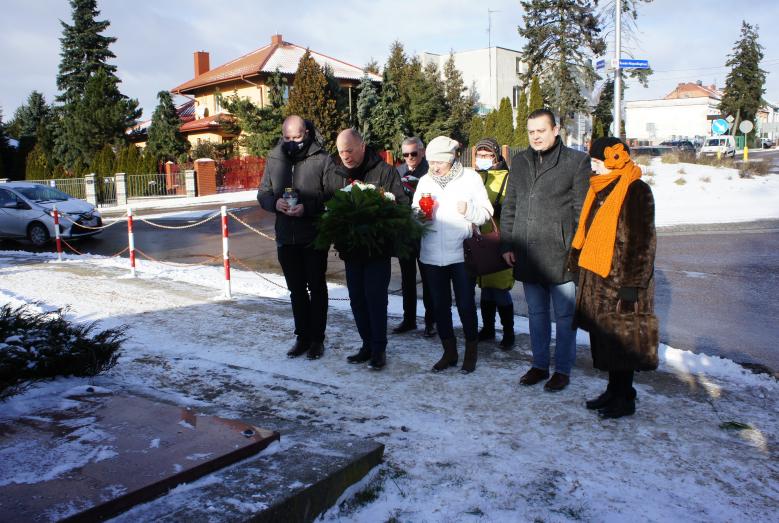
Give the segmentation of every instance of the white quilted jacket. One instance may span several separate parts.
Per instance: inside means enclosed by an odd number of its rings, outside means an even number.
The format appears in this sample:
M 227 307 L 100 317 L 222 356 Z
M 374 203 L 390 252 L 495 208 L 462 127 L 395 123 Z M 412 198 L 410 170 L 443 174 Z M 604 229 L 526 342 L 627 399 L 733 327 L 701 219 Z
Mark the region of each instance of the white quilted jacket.
M 427 234 L 422 238 L 420 260 L 426 264 L 440 266 L 462 263 L 464 259 L 462 241 L 472 235 L 472 224 L 479 226 L 489 220 L 493 210 L 481 177 L 473 169 L 463 168 L 462 174 L 448 183 L 443 190 L 433 178 L 434 174 L 428 173 L 421 178 L 415 192 L 412 206 L 419 211 L 419 201 L 424 193 L 430 193 L 435 202 L 432 223 Z M 457 210 L 457 201 L 467 201 L 466 215 L 461 215 Z

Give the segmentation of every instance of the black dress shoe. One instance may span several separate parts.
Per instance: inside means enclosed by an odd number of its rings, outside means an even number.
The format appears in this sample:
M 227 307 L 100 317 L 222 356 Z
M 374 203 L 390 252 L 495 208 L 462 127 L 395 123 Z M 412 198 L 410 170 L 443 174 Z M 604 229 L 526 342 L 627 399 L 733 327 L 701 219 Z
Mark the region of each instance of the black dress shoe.
M 347 357 L 347 362 L 351 364 L 360 364 L 369 361 L 371 358 L 371 353 L 369 349 L 364 346 L 360 348 L 359 352 L 356 353 Z
M 435 326 L 435 324 L 429 324 L 425 326 L 425 327 L 423 335 L 424 337 L 429 338 L 436 336 L 437 332 Z
M 298 339 L 293 346 L 287 353 L 287 357 L 291 358 L 295 358 L 305 354 L 309 349 L 312 343 L 305 341 Z
M 308 351 L 307 358 L 310 360 L 314 360 L 318 359 L 322 357 L 324 352 L 324 347 L 323 342 L 312 342 Z
M 612 390 L 608 389 L 600 395 L 596 399 L 586 401 L 586 408 L 590 410 L 597 410 L 602 409 L 607 406 L 614 397 Z
M 544 386 L 544 390 L 550 392 L 557 392 L 561 391 L 567 387 L 570 381 L 569 376 L 564 374 L 555 372 L 550 379 L 546 382 Z
M 627 398 L 623 396 L 617 396 L 603 408 L 598 411 L 599 416 L 604 419 L 614 419 L 635 414 L 635 400 Z
M 375 371 L 379 371 L 383 369 L 386 365 L 386 358 L 385 353 L 381 353 L 381 354 L 374 356 L 370 358 L 370 362 L 368 366 L 371 370 Z
M 412 330 L 416 330 L 417 327 L 415 322 L 406 320 L 403 320 L 398 326 L 393 329 L 393 333 L 398 334 L 407 332 Z
M 531 386 L 536 384 L 548 378 L 549 374 L 548 370 L 544 370 L 532 367 L 520 378 L 520 384 L 524 386 Z

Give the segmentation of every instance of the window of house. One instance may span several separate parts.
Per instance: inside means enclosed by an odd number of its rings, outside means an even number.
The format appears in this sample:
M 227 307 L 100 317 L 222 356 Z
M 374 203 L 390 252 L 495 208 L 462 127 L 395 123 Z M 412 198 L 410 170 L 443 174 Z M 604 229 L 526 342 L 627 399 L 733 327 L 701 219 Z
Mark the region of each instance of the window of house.
M 514 86 L 513 89 L 512 107 L 515 108 L 519 105 L 518 104 L 521 94 L 521 91 L 519 86 Z
M 522 72 L 522 63 L 520 58 L 518 56 L 516 59 L 515 57 L 516 65 L 516 72 L 517 74 L 521 74 Z
M 222 108 L 221 104 L 221 100 L 219 96 L 215 94 L 214 97 L 214 103 L 215 111 L 213 112 L 217 113 L 221 112 Z

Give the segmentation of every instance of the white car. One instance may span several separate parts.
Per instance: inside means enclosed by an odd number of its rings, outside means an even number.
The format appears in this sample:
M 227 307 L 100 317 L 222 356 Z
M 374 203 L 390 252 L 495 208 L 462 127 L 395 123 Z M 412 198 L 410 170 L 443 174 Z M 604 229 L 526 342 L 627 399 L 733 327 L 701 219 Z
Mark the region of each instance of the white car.
M 698 153 L 699 157 L 708 157 L 717 156 L 718 152 L 723 157 L 729 157 L 734 158 L 736 153 L 736 145 L 735 138 L 731 135 L 719 135 L 721 136 L 710 137 L 706 139 L 702 147 Z
M 83 200 L 75 198 L 52 187 L 34 182 L 10 182 L 0 184 L 0 238 L 19 239 L 28 239 L 36 246 L 42 246 L 55 236 L 53 209 L 55 205 L 60 215 L 60 233 L 62 238 L 69 239 L 94 235 L 101 231 L 78 226 L 97 227 L 102 226 L 102 217 L 94 206 Z

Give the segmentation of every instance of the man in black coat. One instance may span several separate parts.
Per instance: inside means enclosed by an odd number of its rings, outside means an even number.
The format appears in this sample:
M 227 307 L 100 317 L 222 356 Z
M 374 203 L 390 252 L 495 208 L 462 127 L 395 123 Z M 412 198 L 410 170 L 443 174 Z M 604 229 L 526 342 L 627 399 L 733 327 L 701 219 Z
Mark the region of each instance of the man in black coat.
M 391 274 L 391 251 L 368 256 L 365 252 L 344 252 L 339 249 L 339 254 L 344 261 L 346 280 L 353 315 L 362 343 L 359 352 L 347 358 L 348 363 L 363 363 L 370 360 L 369 367 L 373 370 L 380 370 L 386 365 L 388 288 Z M 403 190 L 399 174 L 395 168 L 387 163 L 374 151 L 365 144 L 360 134 L 350 128 L 341 132 L 337 137 L 336 144 L 341 163 L 333 172 L 329 186 L 333 192 L 356 180 L 375 186 L 393 194 L 398 204 L 409 205 L 409 199 Z
M 412 200 L 420 178 L 427 174 L 429 166 L 425 157 L 425 147 L 421 139 L 417 137 L 408 137 L 401 143 L 401 150 L 404 161 L 397 169 L 406 195 Z M 398 258 L 401 274 L 403 305 L 403 321 L 393 329 L 393 333 L 401 333 L 416 329 L 417 303 L 417 281 L 418 247 L 417 252 L 406 258 Z M 430 337 L 435 336 L 434 318 L 432 300 L 427 284 L 424 271 L 420 269 L 423 291 L 423 302 L 425 309 L 425 324 L 424 337 Z
M 316 236 L 316 221 L 324 210 L 325 193 L 324 177 L 334 166 L 332 160 L 318 140 L 314 126 L 295 114 L 286 118 L 282 126 L 282 138 L 268 156 L 262 181 L 257 198 L 263 209 L 276 215 L 275 227 L 278 259 L 283 271 L 290 294 L 297 341 L 287 353 L 288 357 L 294 358 L 306 353 L 309 359 L 319 359 L 323 354 L 328 305 L 328 296 L 325 276 L 326 272 L 328 251 L 315 249 L 311 244 Z
M 576 356 L 576 331 L 572 323 L 575 304 L 575 286 L 572 274 L 566 270 L 566 262 L 577 227 L 582 205 L 588 189 L 591 172 L 589 156 L 562 145 L 554 114 L 545 108 L 531 113 L 528 118 L 529 148 L 513 156 L 508 185 L 500 219 L 504 258 L 514 269 L 514 278 L 522 282 L 528 308 L 531 345 L 533 356 L 532 368 L 519 380 L 522 385 L 533 385 L 549 378 L 551 330 L 550 299 L 554 308 L 556 327 L 555 358 L 555 374 L 545 383 L 545 390 L 558 391 L 567 387 Z

